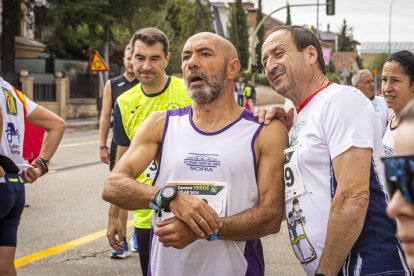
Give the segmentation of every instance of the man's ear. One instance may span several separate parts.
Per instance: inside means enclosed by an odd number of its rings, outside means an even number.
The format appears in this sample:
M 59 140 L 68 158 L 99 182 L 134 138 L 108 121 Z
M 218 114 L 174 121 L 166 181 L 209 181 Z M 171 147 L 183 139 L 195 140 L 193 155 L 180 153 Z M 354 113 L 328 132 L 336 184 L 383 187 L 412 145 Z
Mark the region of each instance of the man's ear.
M 317 50 L 313 45 L 309 45 L 306 49 L 304 49 L 305 56 L 310 64 L 317 64 L 318 62 L 318 54 Z
M 227 74 L 227 77 L 234 80 L 238 74 L 241 68 L 241 65 L 239 60 L 238 59 L 234 59 L 228 62 Z
M 166 55 L 166 61 L 167 61 L 166 65 L 164 69 L 167 67 L 171 56 L 170 52 L 169 51 Z

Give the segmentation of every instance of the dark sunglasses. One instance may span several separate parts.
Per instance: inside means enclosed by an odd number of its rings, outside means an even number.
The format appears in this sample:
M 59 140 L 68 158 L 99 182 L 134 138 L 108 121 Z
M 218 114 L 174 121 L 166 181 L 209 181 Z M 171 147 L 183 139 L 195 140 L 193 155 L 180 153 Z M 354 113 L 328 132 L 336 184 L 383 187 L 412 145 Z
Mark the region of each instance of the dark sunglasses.
M 387 185 L 391 196 L 395 193 L 397 189 L 400 190 L 405 200 L 410 204 L 414 204 L 414 155 L 409 155 L 407 156 L 395 156 L 385 157 L 381 158 L 384 164 L 385 174 Z

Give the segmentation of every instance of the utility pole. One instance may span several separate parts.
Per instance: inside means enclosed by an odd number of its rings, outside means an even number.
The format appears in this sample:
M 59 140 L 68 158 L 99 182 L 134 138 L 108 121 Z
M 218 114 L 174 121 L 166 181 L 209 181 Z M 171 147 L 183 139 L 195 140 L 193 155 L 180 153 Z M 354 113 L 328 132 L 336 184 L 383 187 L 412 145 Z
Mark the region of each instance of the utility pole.
M 319 0 L 317 0 L 317 15 L 316 30 L 316 35 L 318 39 L 320 38 L 319 33 Z
M 108 24 L 105 24 L 105 35 L 104 50 L 103 57 L 105 62 L 108 66 L 109 68 L 109 28 Z M 103 83 L 107 83 L 105 82 L 109 79 L 109 75 L 108 71 L 105 71 L 103 75 Z M 102 91 L 103 89 L 104 84 L 102 87 Z
M 395 0 L 391 0 L 389 11 L 389 30 L 388 47 L 388 53 L 390 56 L 391 52 L 391 25 L 392 11 L 392 7 Z

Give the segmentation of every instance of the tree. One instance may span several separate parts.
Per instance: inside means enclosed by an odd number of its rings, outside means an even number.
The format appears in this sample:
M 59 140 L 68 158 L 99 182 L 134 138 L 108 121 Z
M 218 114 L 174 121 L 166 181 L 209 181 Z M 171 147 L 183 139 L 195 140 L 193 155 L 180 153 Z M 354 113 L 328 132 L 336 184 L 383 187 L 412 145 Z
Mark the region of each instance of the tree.
M 241 0 L 236 0 L 231 10 L 229 40 L 233 43 L 237 50 L 241 64 L 243 69 L 247 69 L 249 57 L 249 37 L 247 25 L 247 17 L 246 12 L 243 7 Z
M 342 26 L 340 27 L 338 39 L 338 50 L 341 51 L 353 51 L 355 50 L 355 46 L 353 43 L 353 33 L 352 35 L 353 28 L 348 28 L 346 21 L 344 18 Z
M 169 36 L 171 57 L 167 71 L 169 73 L 181 73 L 181 52 L 186 41 L 189 37 L 199 32 L 209 31 L 213 32 L 212 23 L 213 20 L 208 1 L 205 5 L 199 0 L 194 1 L 184 0 L 169 0 L 166 5 L 165 21 L 169 24 L 168 31 L 165 32 Z
M 87 52 L 102 45 L 107 41 L 123 41 L 128 40 L 134 31 L 133 27 L 135 22 L 139 21 L 147 16 L 149 10 L 158 10 L 162 8 L 166 0 L 156 0 L 152 1 L 144 0 L 91 0 L 87 1 L 81 0 L 48 0 L 49 8 L 48 15 L 51 19 L 49 24 L 53 26 L 52 35 L 46 43 L 52 54 L 60 57 L 71 58 L 79 58 L 86 50 Z
M 288 2 L 287 5 L 287 16 L 285 25 L 290 26 L 288 25 L 292 25 L 291 19 L 290 6 Z
M 257 34 L 258 43 L 256 45 L 256 61 L 258 72 L 262 72 L 263 67 L 261 61 L 262 51 L 261 51 L 264 39 L 264 23 L 258 31 Z M 263 18 L 262 7 L 262 0 L 259 0 L 258 3 L 258 8 L 256 12 L 256 28 L 260 22 L 261 22 Z
M 18 29 L 19 7 L 19 0 L 2 0 L 2 31 L 1 54 L 1 68 L 3 73 L 15 72 L 15 36 L 18 35 Z

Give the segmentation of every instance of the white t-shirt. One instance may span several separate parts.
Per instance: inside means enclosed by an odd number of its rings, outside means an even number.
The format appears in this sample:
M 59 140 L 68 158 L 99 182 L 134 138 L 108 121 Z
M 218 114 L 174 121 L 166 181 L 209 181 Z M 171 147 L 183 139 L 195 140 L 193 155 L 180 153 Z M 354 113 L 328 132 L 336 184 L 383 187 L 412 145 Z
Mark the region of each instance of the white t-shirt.
M 12 159 L 19 168 L 25 168 L 28 164 L 23 158 L 23 142 L 25 130 L 25 118 L 30 115 L 37 106 L 34 102 L 27 98 L 24 94 L 13 87 L 7 82 L 0 78 L 0 83 L 2 94 L 0 97 L 0 106 L 2 110 L 3 118 L 3 131 L 1 140 L 0 153 Z
M 383 97 L 377 96 L 375 95 L 371 102 L 373 104 L 377 117 L 381 124 L 382 130 L 382 134 L 383 136 L 385 132 L 387 127 L 388 120 L 391 114 L 392 114 L 392 110 L 388 108 L 385 101 Z
M 383 155 L 381 137 L 381 128 L 369 99 L 358 90 L 352 87 L 332 83 L 318 93 L 299 111 L 290 140 L 290 146 L 285 152 L 285 176 L 286 216 L 292 247 L 297 257 L 308 275 L 314 275 L 319 263 L 325 242 L 331 203 L 336 191 L 337 184 L 332 163 L 335 158 L 352 147 L 373 149 L 373 156 L 371 166 L 370 191 L 370 203 L 367 214 L 367 220 L 378 222 L 374 225 L 365 225 L 361 235 L 365 243 L 356 243 L 344 266 L 344 275 L 352 275 L 352 271 L 360 269 L 362 275 L 390 270 L 400 271 L 400 268 L 384 268 L 377 264 L 378 269 L 371 265 L 373 256 L 380 262 L 385 263 L 389 260 L 382 260 L 383 256 L 392 256 L 394 263 L 400 264 L 397 248 L 398 242 L 395 237 L 395 225 L 385 214 L 387 196 L 383 188 L 383 168 L 379 157 Z M 366 249 L 379 244 L 373 237 L 383 238 L 385 247 L 391 244 L 389 252 L 384 252 L 383 248 Z M 365 255 L 367 251 L 374 254 L 370 256 Z M 376 256 L 373 252 L 378 253 L 381 257 Z

